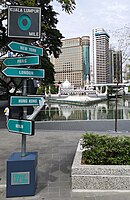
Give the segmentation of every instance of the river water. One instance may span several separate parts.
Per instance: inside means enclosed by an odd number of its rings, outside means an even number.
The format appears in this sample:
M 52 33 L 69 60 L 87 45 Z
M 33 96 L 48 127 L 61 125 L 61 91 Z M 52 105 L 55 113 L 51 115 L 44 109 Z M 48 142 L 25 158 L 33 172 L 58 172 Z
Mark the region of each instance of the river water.
M 96 120 L 111 119 L 115 119 L 116 104 L 116 100 L 114 98 L 109 100 L 94 104 L 90 106 L 77 106 L 66 104 L 47 104 L 47 106 L 41 110 L 41 111 L 38 115 L 35 120 L 38 121 L 48 121 L 67 120 Z M 117 105 L 117 119 L 130 119 L 130 98 L 118 98 Z

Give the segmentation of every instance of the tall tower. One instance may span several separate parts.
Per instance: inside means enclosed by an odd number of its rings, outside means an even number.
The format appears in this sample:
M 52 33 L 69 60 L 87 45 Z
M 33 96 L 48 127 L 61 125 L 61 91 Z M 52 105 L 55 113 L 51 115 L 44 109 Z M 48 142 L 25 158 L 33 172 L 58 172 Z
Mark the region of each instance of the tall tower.
M 83 81 L 86 83 L 87 76 L 88 77 L 90 81 L 90 40 L 89 36 L 83 36 L 81 40 L 82 50 L 82 58 L 83 72 Z
M 115 79 L 120 83 L 122 83 L 122 51 L 118 51 L 113 49 L 110 49 L 109 52 L 109 59 L 110 67 L 111 81 L 112 83 Z
M 101 29 L 93 29 L 92 33 L 93 43 L 93 67 L 94 83 L 109 83 L 111 82 L 110 75 L 109 57 L 109 36 L 104 29 L 100 28 Z
M 52 55 L 51 60 L 51 61 L 54 65 L 55 75 L 55 81 L 56 83 L 60 82 L 58 81 L 63 82 L 67 79 L 73 85 L 76 87 L 78 87 L 83 86 L 86 80 L 87 75 L 90 76 L 90 37 L 88 36 L 85 36 L 81 37 L 73 38 L 62 40 L 62 46 L 61 50 L 62 52 L 59 57 L 55 59 Z

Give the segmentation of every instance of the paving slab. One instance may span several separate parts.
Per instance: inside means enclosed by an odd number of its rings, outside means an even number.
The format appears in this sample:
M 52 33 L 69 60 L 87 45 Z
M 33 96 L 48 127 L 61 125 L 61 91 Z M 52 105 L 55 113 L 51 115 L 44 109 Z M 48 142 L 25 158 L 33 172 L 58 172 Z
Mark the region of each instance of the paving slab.
M 104 192 L 106 193 L 100 192 L 72 192 L 71 187 L 71 168 L 78 143 L 81 136 L 84 132 L 82 131 L 49 131 L 36 129 L 36 134 L 33 136 L 27 136 L 27 151 L 30 152 L 34 152 L 34 151 L 38 152 L 38 183 L 36 192 L 36 196 L 26 197 L 22 197 L 8 198 L 11 200 L 70 200 L 126 200 L 130 200 L 130 192 L 125 193 L 113 192 Z M 0 129 L 0 189 L 0 200 L 4 200 L 7 199 L 5 194 L 6 184 L 6 162 L 8 158 L 12 153 L 21 151 L 21 136 L 22 135 L 8 132 L 7 129 Z

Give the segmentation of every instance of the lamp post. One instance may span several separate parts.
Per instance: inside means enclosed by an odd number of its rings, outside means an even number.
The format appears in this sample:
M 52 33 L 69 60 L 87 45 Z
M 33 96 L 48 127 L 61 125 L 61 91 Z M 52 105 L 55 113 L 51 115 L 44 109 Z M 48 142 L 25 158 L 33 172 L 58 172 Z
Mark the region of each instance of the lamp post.
M 118 118 L 117 113 L 117 109 L 118 95 L 118 81 L 119 80 L 115 79 L 116 85 L 117 83 L 116 88 L 116 100 L 115 104 L 116 102 L 115 115 L 115 132 L 117 132 L 117 116 Z

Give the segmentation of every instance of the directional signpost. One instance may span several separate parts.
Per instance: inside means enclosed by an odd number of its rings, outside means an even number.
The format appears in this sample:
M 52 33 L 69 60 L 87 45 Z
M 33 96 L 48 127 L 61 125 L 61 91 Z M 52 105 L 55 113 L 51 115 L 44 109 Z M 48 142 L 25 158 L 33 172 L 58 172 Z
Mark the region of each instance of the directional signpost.
M 38 47 L 30 45 L 25 44 L 12 41 L 12 42 L 9 43 L 8 46 L 12 51 L 23 53 L 31 54 L 36 55 L 43 56 L 43 48 Z
M 25 57 L 19 57 L 11 58 L 13 57 L 10 58 L 6 58 L 3 62 L 4 65 L 7 66 L 25 66 L 30 65 L 28 66 L 33 65 L 39 65 L 40 64 L 39 60 L 39 56 L 27 56 Z
M 18 52 L 24 55 L 21 57 L 16 57 L 6 58 L 2 63 L 7 67 L 1 72 L 8 77 L 19 77 L 23 78 L 23 89 L 22 96 L 12 96 L 10 99 L 10 106 L 23 106 L 22 120 L 14 119 L 9 119 L 7 125 L 9 131 L 22 134 L 21 155 L 19 152 L 13 153 L 11 155 L 7 161 L 7 171 L 6 175 L 7 179 L 6 193 L 6 197 L 34 196 L 35 194 L 37 183 L 37 164 L 38 156 L 37 152 L 26 152 L 26 135 L 34 135 L 35 129 L 33 120 L 40 111 L 44 104 L 44 97 L 39 97 L 27 96 L 27 78 L 39 78 L 44 79 L 45 75 L 44 69 L 31 69 L 31 66 L 40 65 L 39 57 L 43 55 L 43 49 L 39 47 L 12 41 L 8 45 L 11 51 Z M 8 37 L 13 38 L 20 38 L 20 42 L 23 39 L 26 44 L 26 38 L 30 39 L 28 40 L 40 39 L 41 35 L 41 8 L 37 7 L 17 6 L 8 6 Z M 27 106 L 35 106 L 34 112 L 28 118 L 27 113 Z M 25 54 L 30 54 L 33 56 L 25 56 Z
M 7 126 L 9 131 L 17 133 L 20 133 L 28 135 L 34 135 L 34 121 L 21 120 L 13 119 L 9 119 L 8 122 Z
M 45 75 L 44 70 L 45 69 L 38 69 L 22 68 L 8 67 L 6 68 L 1 72 L 8 77 L 19 77 L 23 78 L 21 77 L 30 78 L 28 77 L 33 78 L 44 78 Z

